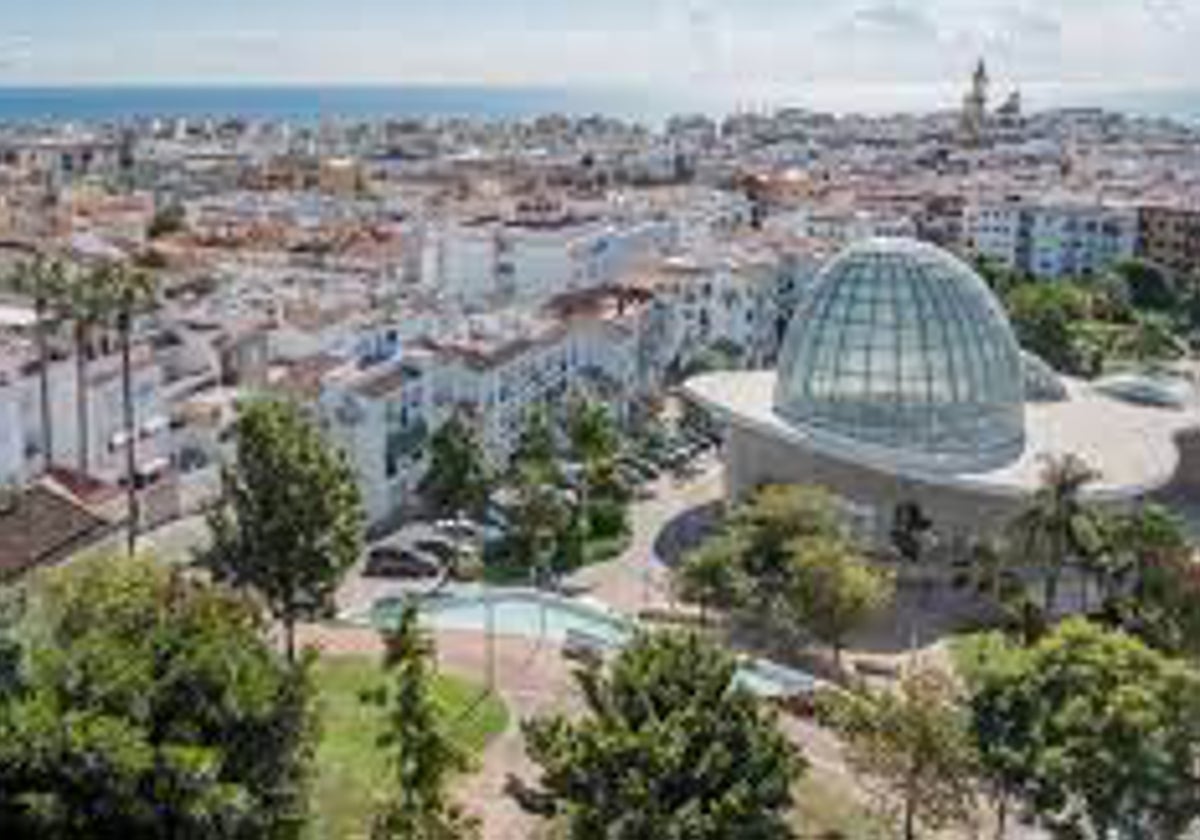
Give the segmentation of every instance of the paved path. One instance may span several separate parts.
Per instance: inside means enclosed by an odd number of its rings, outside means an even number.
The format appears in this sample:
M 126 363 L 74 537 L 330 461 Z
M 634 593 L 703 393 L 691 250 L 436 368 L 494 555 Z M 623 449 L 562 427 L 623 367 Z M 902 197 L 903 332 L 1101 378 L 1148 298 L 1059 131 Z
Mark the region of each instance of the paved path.
M 583 569 L 568 578 L 568 584 L 628 615 L 635 616 L 644 609 L 658 609 L 670 607 L 672 602 L 668 569 L 655 558 L 654 545 L 664 526 L 685 512 L 718 501 L 723 496 L 722 471 L 714 456 L 705 455 L 699 465 L 700 471 L 693 477 L 679 481 L 668 474 L 661 477 L 650 487 L 654 497 L 635 503 L 631 511 L 632 541 L 624 553 L 616 560 Z

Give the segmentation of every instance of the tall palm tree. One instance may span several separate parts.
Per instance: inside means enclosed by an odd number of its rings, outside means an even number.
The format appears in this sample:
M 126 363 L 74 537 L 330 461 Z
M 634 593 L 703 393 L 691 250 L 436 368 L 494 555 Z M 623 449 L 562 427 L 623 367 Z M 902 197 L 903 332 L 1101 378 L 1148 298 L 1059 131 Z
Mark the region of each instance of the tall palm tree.
M 88 367 L 95 350 L 97 332 L 109 318 L 111 305 L 95 271 L 75 272 L 69 277 L 64 298 L 64 313 L 73 321 L 76 372 L 75 376 L 77 428 L 78 443 L 77 452 L 77 468 L 80 473 L 86 475 L 90 468 L 90 422 L 88 384 Z
M 579 463 L 582 473 L 579 489 L 581 494 L 580 505 L 586 522 L 591 518 L 590 505 L 595 494 L 603 490 L 615 491 L 616 477 L 615 467 L 620 445 L 615 426 L 607 409 L 603 404 L 582 396 L 576 398 L 571 405 L 568 421 L 568 435 L 573 456 Z
M 1073 562 L 1085 561 L 1096 549 L 1097 513 L 1082 497 L 1083 487 L 1099 479 L 1099 474 L 1076 455 L 1046 457 L 1041 477 L 1041 486 L 1011 524 L 1016 545 L 1022 549 L 1024 555 L 1042 567 L 1044 574 L 1044 609 L 1048 615 L 1056 605 L 1058 586 L 1063 569 Z
M 35 328 L 39 371 L 39 392 L 43 471 L 49 471 L 53 465 L 53 425 L 49 376 L 49 336 L 57 324 L 57 314 L 61 307 L 67 290 L 67 267 L 61 260 L 39 254 L 21 262 L 3 280 L 5 285 L 16 293 L 33 300 L 36 320 Z
M 110 261 L 99 265 L 94 274 L 94 283 L 98 301 L 98 312 L 106 312 L 115 317 L 120 346 L 123 414 L 126 459 L 127 525 L 127 551 L 131 556 L 135 553 L 140 514 L 137 490 L 137 427 L 136 406 L 133 398 L 132 345 L 133 323 L 136 315 L 152 305 L 156 292 L 156 279 L 150 272 L 123 262 Z

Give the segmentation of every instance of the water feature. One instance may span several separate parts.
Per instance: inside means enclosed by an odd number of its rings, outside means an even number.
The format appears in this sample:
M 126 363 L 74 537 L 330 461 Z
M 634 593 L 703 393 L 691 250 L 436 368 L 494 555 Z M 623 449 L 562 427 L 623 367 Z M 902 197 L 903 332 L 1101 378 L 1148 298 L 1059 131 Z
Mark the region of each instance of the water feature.
M 615 613 L 599 602 L 568 598 L 535 590 L 480 587 L 458 587 L 439 595 L 419 599 L 422 621 L 430 629 L 486 633 L 490 624 L 495 635 L 548 641 L 560 645 L 571 633 L 585 636 L 608 648 L 618 649 L 630 640 L 637 630 L 637 623 Z M 764 698 L 779 698 L 813 692 L 818 682 L 810 675 L 762 659 L 748 659 L 739 666 L 736 680 L 739 685 Z M 382 628 L 394 623 L 404 603 L 404 598 L 386 598 L 376 603 L 370 618 L 372 624 Z

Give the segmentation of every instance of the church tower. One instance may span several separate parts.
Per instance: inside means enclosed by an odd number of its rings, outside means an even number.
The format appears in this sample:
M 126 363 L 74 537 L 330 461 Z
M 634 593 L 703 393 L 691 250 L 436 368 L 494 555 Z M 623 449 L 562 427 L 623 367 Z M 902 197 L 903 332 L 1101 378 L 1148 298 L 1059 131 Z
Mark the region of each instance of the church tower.
M 962 131 L 964 140 L 968 145 L 975 146 L 981 145 L 985 135 L 988 112 L 989 78 L 984 61 L 980 59 L 973 75 L 971 88 L 964 98 L 962 118 Z

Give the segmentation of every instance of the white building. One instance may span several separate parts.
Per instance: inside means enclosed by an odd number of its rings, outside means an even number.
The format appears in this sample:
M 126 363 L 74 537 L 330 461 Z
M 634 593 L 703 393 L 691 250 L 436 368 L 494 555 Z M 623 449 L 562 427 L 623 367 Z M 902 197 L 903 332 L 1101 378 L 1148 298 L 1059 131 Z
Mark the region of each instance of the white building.
M 44 466 L 43 419 L 39 366 L 36 360 L 27 356 L 0 371 L 0 483 L 24 484 L 42 472 Z M 112 484 L 124 479 L 126 468 L 126 439 L 120 357 L 114 353 L 89 361 L 86 370 L 85 404 L 87 431 L 87 474 Z M 139 471 L 148 476 L 164 471 L 172 462 L 173 446 L 168 411 L 164 401 L 162 371 L 146 347 L 138 346 L 132 360 L 133 392 L 137 433 L 137 455 Z M 52 464 L 76 470 L 81 467 L 82 443 L 77 397 L 77 369 L 73 358 L 51 362 L 48 374 Z
M 468 319 L 453 330 L 400 344 L 392 358 L 367 362 L 326 360 L 319 373 L 320 412 L 331 438 L 347 452 L 359 478 L 369 522 L 382 524 L 413 508 L 426 454 L 424 446 L 430 433 L 457 411 L 477 421 L 486 456 L 497 468 L 505 463 L 515 447 L 531 410 L 539 404 L 555 411 L 565 405 L 565 398 L 574 391 L 589 392 L 604 400 L 619 422 L 626 417 L 631 403 L 651 385 L 640 374 L 645 343 L 653 339 L 647 331 L 649 308 L 626 292 L 595 290 L 560 296 L 536 312 L 510 311 Z
M 819 208 L 819 207 L 776 216 L 767 223 L 770 228 L 795 235 L 830 243 L 839 246 L 874 237 L 914 237 L 916 233 L 916 224 L 913 218 L 899 215 L 890 215 L 862 210 Z
M 1086 277 L 1100 273 L 1115 262 L 1135 256 L 1138 237 L 1138 217 L 1135 209 L 1096 202 L 1075 201 L 1031 202 L 1020 200 L 1009 200 L 998 202 L 978 202 L 968 206 L 965 216 L 965 238 L 971 253 L 990 259 L 1010 269 L 1041 278 Z
M 675 241 L 674 227 L 666 222 L 645 221 L 621 225 L 593 220 L 509 221 L 487 219 L 474 222 L 458 221 L 429 226 L 424 235 L 420 274 L 424 287 L 457 303 L 464 310 L 483 311 L 512 303 L 534 306 L 558 294 L 590 288 L 609 282 L 640 259 L 670 247 Z

